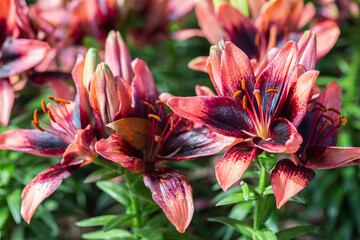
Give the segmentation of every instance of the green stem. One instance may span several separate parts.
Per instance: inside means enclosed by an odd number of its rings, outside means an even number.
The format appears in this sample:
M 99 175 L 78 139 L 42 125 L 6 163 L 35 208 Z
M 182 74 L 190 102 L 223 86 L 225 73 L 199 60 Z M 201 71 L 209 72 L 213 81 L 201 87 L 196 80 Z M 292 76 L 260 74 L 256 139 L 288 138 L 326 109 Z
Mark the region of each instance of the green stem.
M 114 169 L 118 169 L 119 167 L 120 166 L 111 162 L 105 161 L 107 160 L 102 160 L 98 158 L 97 158 L 95 159 L 94 159 L 92 163 L 93 163 L 97 165 L 105 167 Z
M 255 204 L 254 215 L 253 214 L 254 222 L 253 228 L 254 230 L 258 230 L 260 229 L 262 220 L 261 206 L 263 199 L 263 195 L 266 185 L 267 178 L 267 174 L 266 169 L 259 164 L 260 175 L 259 180 L 259 188 L 258 186 L 259 197 L 256 202 Z
M 128 186 L 129 190 L 129 194 L 131 202 L 132 213 L 136 215 L 135 222 L 135 228 L 140 228 L 141 226 L 141 222 L 140 209 L 139 200 L 133 193 L 131 188 L 133 183 L 131 180 L 131 177 L 129 177 L 129 171 L 126 169 L 124 169 L 124 178 Z M 134 240 L 139 240 L 140 238 L 140 236 L 136 234 L 134 234 Z

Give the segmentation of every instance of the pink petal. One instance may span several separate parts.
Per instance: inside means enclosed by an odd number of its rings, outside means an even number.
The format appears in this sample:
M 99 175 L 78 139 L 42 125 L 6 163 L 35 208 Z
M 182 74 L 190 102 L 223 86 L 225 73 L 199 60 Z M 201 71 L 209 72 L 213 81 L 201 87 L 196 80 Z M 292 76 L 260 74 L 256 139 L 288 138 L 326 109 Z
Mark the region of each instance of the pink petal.
M 170 13 L 169 20 L 170 21 L 175 21 L 180 18 L 184 15 L 191 11 L 194 7 L 194 0 L 169 0 L 168 3 L 168 9 Z
M 200 0 L 195 2 L 195 11 L 198 21 L 199 25 L 203 32 L 205 36 L 211 44 L 218 44 L 218 43 L 221 39 L 225 39 L 226 41 L 226 36 L 222 28 L 222 27 L 216 17 L 214 12 L 214 8 L 213 4 L 211 0 Z
M 316 57 L 316 41 L 315 34 L 309 31 L 306 31 L 300 39 L 297 44 L 299 49 L 299 64 L 303 65 L 304 66 L 306 70 L 311 70 L 315 69 Z
M 208 126 L 213 130 L 225 135 L 241 138 L 247 138 L 250 136 L 255 134 L 255 130 L 253 124 L 248 116 L 248 114 L 240 103 L 229 98 L 214 96 L 204 96 L 200 97 L 173 97 L 168 100 L 168 105 L 176 114 L 180 116 Z
M 208 72 L 207 71 L 207 64 L 208 56 L 201 56 L 196 58 L 195 58 L 191 60 L 188 64 L 188 67 L 193 70 L 198 71 Z
M 251 144 L 244 143 L 240 143 L 230 148 L 222 158 L 221 160 L 217 162 L 215 167 L 216 177 L 218 182 L 223 190 L 226 191 L 241 178 L 243 174 L 247 169 L 250 165 L 253 158 L 260 154 L 262 150 L 252 147 Z
M 215 94 L 210 88 L 206 86 L 202 86 L 196 85 L 195 90 L 197 96 L 215 96 Z
M 279 208 L 287 202 L 291 197 L 295 195 L 308 185 L 311 180 L 315 177 L 315 173 L 310 169 L 300 166 L 296 166 L 294 163 L 287 159 L 278 162 L 275 168 L 271 174 L 271 183 L 272 187 L 276 200 L 277 208 Z
M 10 42 L 4 44 L 2 49 L 0 71 L 0 78 L 4 78 L 27 70 L 35 66 L 41 62 L 50 48 L 48 44 L 44 42 L 38 40 L 22 39 L 15 39 Z
M 313 19 L 316 13 L 316 9 L 313 3 L 308 1 L 302 10 L 301 14 L 299 18 L 295 29 L 299 30 L 301 29 L 308 23 Z
M 254 88 L 255 83 L 255 79 L 251 63 L 247 55 L 241 50 L 231 42 L 226 42 L 224 46 L 221 58 L 221 79 L 222 87 L 224 91 L 224 96 L 232 98 L 235 92 L 239 90 L 243 90 L 241 86 L 241 80 L 244 79 L 246 84 L 246 88 L 249 93 L 252 93 Z
M 253 141 L 257 147 L 269 152 L 276 153 L 292 153 L 296 152 L 299 148 L 303 140 L 302 136 L 298 133 L 296 127 L 290 122 L 284 118 L 279 118 L 271 123 L 269 131 L 270 133 L 270 137 L 264 140 L 259 137 L 254 138 Z
M 143 174 L 147 170 L 148 164 L 145 160 L 142 159 L 142 153 L 134 148 L 122 138 L 117 134 L 113 134 L 108 138 L 99 140 L 96 144 L 96 151 L 101 155 L 107 159 L 119 164 L 124 167 L 136 173 Z
M 180 30 L 170 33 L 170 36 L 171 38 L 179 41 L 183 41 L 194 37 L 204 37 L 204 35 L 202 31 L 198 29 L 182 29 L 184 30 Z
M 348 166 L 359 165 L 360 163 L 360 148 L 356 147 L 317 147 L 309 147 L 306 152 L 306 161 L 304 165 L 305 166 L 314 170 L 319 169 L 328 169 Z
M 260 14 L 256 20 L 256 25 L 260 31 L 260 32 L 265 33 L 270 29 L 270 25 L 272 24 L 276 25 L 278 29 L 283 29 L 283 26 L 287 23 L 288 17 L 290 13 L 290 5 L 288 1 L 286 0 L 279 0 L 275 1 L 269 1 L 262 6 Z
M 155 169 L 155 171 L 149 174 L 144 174 L 144 182 L 147 187 L 151 190 L 153 199 L 162 209 L 171 223 L 174 225 L 179 232 L 183 233 L 189 225 L 191 221 L 193 214 L 194 208 L 192 196 L 192 189 L 190 185 L 184 175 L 179 171 L 172 169 L 168 167 L 162 167 Z
M 9 119 L 11 111 L 13 106 L 15 95 L 14 91 L 11 85 L 10 84 L 8 79 L 0 79 L 0 105 L 2 109 L 1 111 L 2 111 L 0 118 L 0 122 L 5 128 L 8 124 Z
M 211 79 L 213 85 L 216 91 L 219 96 L 223 96 L 224 92 L 221 80 L 221 58 L 222 52 L 221 48 L 217 45 L 210 47 L 210 54 L 209 58 L 207 62 L 207 70 Z
M 64 165 L 58 164 L 51 167 L 45 170 L 32 179 L 30 183 L 26 185 L 22 193 L 21 214 L 24 220 L 29 223 L 35 211 L 40 203 L 54 192 L 58 187 L 61 183 L 63 179 L 70 177 L 80 166 L 81 161 L 80 163 L 69 165 Z

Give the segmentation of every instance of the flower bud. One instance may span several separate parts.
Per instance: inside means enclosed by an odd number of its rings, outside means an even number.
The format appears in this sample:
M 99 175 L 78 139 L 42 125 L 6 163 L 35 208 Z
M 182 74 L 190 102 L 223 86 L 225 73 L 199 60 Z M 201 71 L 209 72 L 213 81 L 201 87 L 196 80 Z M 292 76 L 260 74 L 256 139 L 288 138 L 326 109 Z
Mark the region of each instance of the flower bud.
M 91 80 L 96 69 L 98 65 L 101 61 L 101 59 L 96 49 L 92 48 L 89 48 L 86 55 L 84 65 L 83 78 L 83 82 L 86 90 L 89 91 L 90 87 L 90 80 Z

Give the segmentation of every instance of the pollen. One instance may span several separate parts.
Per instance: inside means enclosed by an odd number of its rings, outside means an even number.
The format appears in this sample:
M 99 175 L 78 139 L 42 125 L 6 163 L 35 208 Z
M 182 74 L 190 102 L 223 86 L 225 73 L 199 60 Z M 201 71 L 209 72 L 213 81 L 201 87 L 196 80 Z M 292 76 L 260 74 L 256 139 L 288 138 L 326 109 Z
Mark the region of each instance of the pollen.
M 338 116 L 338 123 L 337 128 L 340 128 L 343 123 L 343 120 L 341 116 L 339 114 Z
M 233 99 L 236 100 L 236 98 L 240 95 L 242 91 L 240 90 L 239 90 L 235 92 L 233 96 Z
M 258 104 L 258 106 L 262 105 L 262 101 L 260 92 L 258 91 L 260 90 L 255 90 L 254 93 L 256 99 Z
M 148 114 L 149 119 L 150 118 L 153 118 L 159 121 L 161 121 L 161 118 L 159 116 L 152 114 Z
M 37 109 L 35 109 L 33 114 L 33 118 L 35 123 L 38 124 L 38 114 Z
M 241 86 L 244 91 L 246 86 L 245 83 L 245 79 L 242 79 L 241 82 Z
M 165 101 L 160 100 L 156 100 L 156 104 L 162 103 L 163 104 L 167 105 L 167 102 Z
M 144 104 L 149 107 L 152 111 L 156 113 L 156 110 L 154 106 L 148 102 L 144 101 L 143 100 L 143 104 Z
M 45 100 L 43 99 L 42 98 L 41 103 L 42 111 L 45 113 L 49 112 L 48 111 L 45 104 Z
M 258 32 L 255 37 L 255 46 L 259 46 L 260 44 L 260 35 Z
M 32 125 L 36 128 L 41 131 L 46 131 L 44 129 L 40 127 L 38 123 L 34 121 L 31 121 Z
M 243 97 L 243 107 L 245 111 L 247 108 L 247 99 L 245 95 Z
M 347 118 L 344 116 L 342 116 L 343 124 L 344 127 L 347 123 Z
M 173 116 L 171 116 L 170 121 L 170 130 L 171 132 L 174 128 L 174 125 Z
M 57 103 L 70 104 L 70 101 L 60 98 L 56 98 L 52 96 L 48 96 L 48 100 L 49 99 L 56 102 Z
M 269 89 L 265 91 L 267 92 L 265 93 L 270 93 L 277 94 L 278 92 L 278 90 L 274 89 Z
M 259 82 L 259 78 L 257 78 L 255 79 L 256 83 Z
M 341 112 L 338 110 L 334 108 L 331 108 L 327 109 L 327 111 L 331 111 L 337 113 L 339 115 L 341 115 Z

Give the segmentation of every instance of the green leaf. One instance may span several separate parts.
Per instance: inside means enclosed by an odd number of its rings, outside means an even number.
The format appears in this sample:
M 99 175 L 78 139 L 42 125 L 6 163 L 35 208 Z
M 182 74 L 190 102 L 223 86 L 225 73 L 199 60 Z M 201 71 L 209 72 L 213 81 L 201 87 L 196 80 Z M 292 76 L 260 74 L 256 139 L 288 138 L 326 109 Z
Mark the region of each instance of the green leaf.
M 249 195 L 250 191 L 247 183 L 243 182 L 241 182 L 242 185 L 241 186 L 243 193 L 244 200 L 247 201 L 249 199 Z
M 0 163 L 0 186 L 3 186 L 8 184 L 9 180 L 10 180 L 14 169 L 14 165 L 9 163 Z
M 151 191 L 144 185 L 143 181 L 139 180 L 132 184 L 132 185 L 131 189 L 135 195 L 142 199 L 153 203 L 154 201 L 153 202 Z
M 233 228 L 244 235 L 249 237 L 251 238 L 254 232 L 254 230 L 250 226 L 246 224 L 241 221 L 234 219 L 226 217 L 217 217 L 213 218 L 208 218 L 208 221 L 217 222 L 222 223 Z
M 107 221 L 103 229 L 105 232 L 115 228 L 123 225 L 135 217 L 137 216 L 133 214 L 123 214 L 116 217 L 109 219 L 108 223 Z
M 290 228 L 288 229 L 282 230 L 276 233 L 278 240 L 284 240 L 293 239 L 294 237 L 303 235 L 309 232 L 311 232 L 317 229 L 319 227 L 315 226 L 299 226 L 297 227 Z
M 104 231 L 99 231 L 83 234 L 82 233 L 82 238 L 91 240 L 93 239 L 97 240 L 102 239 L 106 240 L 110 239 L 127 240 L 133 239 L 133 235 L 129 232 L 125 230 L 121 229 L 113 229 L 111 230 L 106 232 Z
M 241 203 L 255 200 L 257 199 L 253 193 L 251 191 L 247 197 L 249 198 L 247 199 L 245 199 L 245 197 L 243 193 L 242 192 L 240 193 L 234 193 L 227 196 L 219 201 L 216 205 L 217 206 L 227 205 L 237 203 Z
M 265 195 L 261 200 L 260 207 L 261 211 L 261 216 L 262 222 L 265 222 L 275 208 L 276 205 L 275 204 L 276 201 L 274 195 Z
M 9 208 L 14 220 L 17 224 L 20 224 L 21 222 L 21 216 L 20 212 L 21 202 L 21 191 L 19 188 L 8 195 L 6 198 L 8 205 Z
M 259 156 L 258 157 L 260 163 L 262 167 L 264 167 L 269 174 L 274 168 L 276 164 L 276 157 L 272 154 L 270 154 L 266 152 L 265 152 Z
M 116 218 L 118 216 L 116 215 L 102 215 L 104 216 L 99 216 L 83 220 L 76 222 L 76 225 L 80 227 L 89 227 L 98 226 L 102 226 L 106 225 L 109 221 Z
M 156 230 L 157 229 L 144 228 L 142 229 L 134 229 L 134 233 L 140 236 L 145 239 L 150 240 L 163 240 L 163 236 L 161 232 Z
M 9 216 L 9 212 L 7 208 L 6 207 L 4 208 L 0 208 L 0 228 L 1 230 L 4 225 Z
M 121 175 L 121 174 L 118 170 L 114 169 L 108 169 L 104 168 L 106 169 L 100 169 L 95 171 L 88 175 L 84 181 L 84 183 L 90 183 L 99 181 L 104 180 L 108 180 L 116 177 Z
M 116 183 L 109 181 L 98 181 L 100 182 L 96 182 L 96 185 L 103 191 L 109 195 L 117 201 L 125 206 L 126 206 L 130 205 L 129 192 L 129 191 L 124 185 L 120 183 Z
M 276 240 L 278 239 L 275 234 L 271 231 L 267 229 L 262 229 L 264 230 L 259 230 L 255 231 L 255 234 L 254 235 L 256 240 Z
M 180 233 L 178 232 L 174 229 L 164 228 L 160 228 L 162 229 L 156 229 L 159 231 L 163 234 L 164 239 L 169 240 L 180 240 L 178 239 L 185 240 L 203 240 L 203 239 L 194 235 L 187 233 Z

